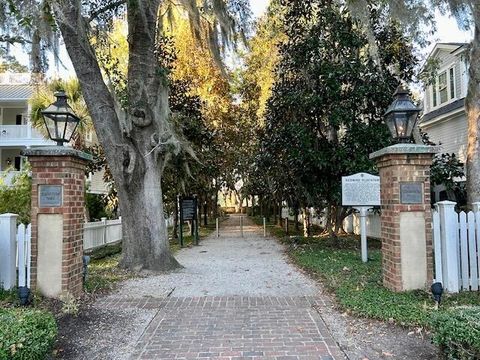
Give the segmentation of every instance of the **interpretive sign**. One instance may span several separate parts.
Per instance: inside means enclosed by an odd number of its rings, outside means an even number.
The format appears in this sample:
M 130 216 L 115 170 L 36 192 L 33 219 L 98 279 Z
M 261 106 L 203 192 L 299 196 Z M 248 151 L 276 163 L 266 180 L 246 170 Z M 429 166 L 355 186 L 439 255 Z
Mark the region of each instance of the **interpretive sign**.
M 423 204 L 423 187 L 421 182 L 411 182 L 409 183 L 400 183 L 400 199 L 402 204 Z
M 182 197 L 178 196 L 179 212 L 180 221 L 179 222 L 179 237 L 181 248 L 184 244 L 183 233 L 183 227 L 184 221 L 190 221 L 191 227 L 191 235 L 194 239 L 197 246 L 199 244 L 198 227 L 199 226 L 197 216 L 197 196 L 189 197 Z
M 182 219 L 185 220 L 195 220 L 196 216 L 197 204 L 196 205 L 197 199 L 195 198 L 182 198 L 181 203 L 182 215 Z
M 58 207 L 62 206 L 63 201 L 62 200 L 62 185 L 39 185 L 38 193 L 39 199 L 39 207 Z
M 380 206 L 380 177 L 365 173 L 358 173 L 350 176 L 342 177 L 342 206 Z

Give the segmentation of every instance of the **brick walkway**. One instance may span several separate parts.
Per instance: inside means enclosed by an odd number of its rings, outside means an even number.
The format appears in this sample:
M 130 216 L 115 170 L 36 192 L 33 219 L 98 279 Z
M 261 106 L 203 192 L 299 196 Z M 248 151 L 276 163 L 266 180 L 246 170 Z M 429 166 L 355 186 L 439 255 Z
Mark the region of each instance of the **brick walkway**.
M 132 281 L 136 283 L 126 283 L 119 293 L 100 299 L 95 306 L 108 311 L 155 311 L 133 347 L 133 351 L 117 358 L 142 359 L 275 359 L 281 360 L 300 359 L 345 359 L 344 355 L 333 340 L 320 315 L 322 307 L 328 306 L 319 292 L 313 291 L 308 279 L 284 261 L 280 247 L 275 252 L 276 243 L 271 239 L 264 240 L 261 230 L 246 220 L 245 234 L 242 238 L 236 226 L 238 219 L 233 218 L 224 224 L 220 239 L 213 236 L 202 243 L 202 247 L 183 250 L 182 262 L 188 269 L 197 266 L 194 271 L 183 279 L 183 273 Z M 206 289 L 218 294 L 224 284 L 216 278 L 207 279 L 202 275 L 204 267 L 220 262 L 218 271 L 228 275 L 231 282 L 236 282 L 235 286 L 227 286 L 224 293 L 235 295 L 205 296 L 192 285 L 202 282 L 198 289 Z M 168 282 L 169 276 L 175 279 L 175 292 L 168 298 L 145 296 L 149 291 L 148 287 Z M 232 267 L 240 263 L 245 267 L 249 260 L 261 269 L 263 263 L 265 272 L 254 273 L 254 268 L 242 269 L 244 276 Z M 283 262 L 286 267 L 276 267 L 267 271 L 266 253 L 272 261 Z M 257 290 L 258 295 L 243 296 L 245 289 Z M 236 242 L 237 248 L 218 245 L 226 241 Z M 217 260 L 231 256 L 237 257 L 237 261 L 230 262 Z M 268 252 L 257 247 L 266 241 L 269 245 Z M 265 282 L 278 284 L 270 289 L 264 287 Z M 187 256 L 193 257 L 194 262 L 187 262 Z M 242 253 L 242 249 L 250 249 L 251 253 Z M 192 295 L 184 295 L 190 287 Z
M 345 359 L 331 337 L 315 307 L 325 305 L 314 297 L 203 297 L 201 298 L 174 298 L 158 303 L 160 309 L 145 331 L 138 343 L 134 359 L 270 359 L 286 360 L 295 359 Z M 153 306 L 153 303 L 136 303 L 132 301 L 122 306 Z

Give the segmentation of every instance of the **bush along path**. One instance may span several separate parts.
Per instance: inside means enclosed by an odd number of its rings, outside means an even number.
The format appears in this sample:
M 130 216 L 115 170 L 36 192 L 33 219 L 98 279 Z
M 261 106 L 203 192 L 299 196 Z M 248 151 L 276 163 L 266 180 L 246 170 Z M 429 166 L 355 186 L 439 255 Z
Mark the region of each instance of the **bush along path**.
M 376 240 L 369 240 L 369 261 L 366 265 L 360 261 L 359 238 L 350 236 L 339 237 L 335 239 L 324 237 L 304 238 L 296 236 L 290 237 L 279 227 L 270 225 L 271 233 L 287 245 L 290 258 L 303 269 L 319 280 L 328 293 L 332 295 L 339 310 L 344 313 L 342 318 L 353 325 L 346 327 L 357 336 L 357 340 L 363 337 L 358 335 L 363 333 L 365 343 L 370 343 L 378 351 L 398 358 L 404 352 L 402 339 L 410 339 L 414 337 L 421 337 L 425 339 L 425 349 L 418 348 L 419 355 L 410 357 L 416 359 L 423 354 L 427 359 L 429 352 L 435 351 L 428 342 L 432 341 L 439 346 L 448 357 L 459 359 L 480 359 L 480 292 L 465 292 L 455 295 L 443 295 L 441 310 L 435 310 L 431 295 L 423 291 L 415 291 L 400 293 L 391 292 L 382 286 L 380 241 Z M 345 344 L 345 348 L 354 347 L 355 340 L 351 340 L 351 346 Z M 383 346 L 373 344 L 382 338 Z M 262 219 L 254 219 L 259 224 Z M 368 319 L 377 319 L 383 322 L 374 321 Z M 339 327 L 339 333 L 345 332 Z M 392 339 L 390 349 L 388 341 Z M 371 324 L 376 324 L 373 331 Z M 354 315 L 360 318 L 355 318 L 348 315 Z

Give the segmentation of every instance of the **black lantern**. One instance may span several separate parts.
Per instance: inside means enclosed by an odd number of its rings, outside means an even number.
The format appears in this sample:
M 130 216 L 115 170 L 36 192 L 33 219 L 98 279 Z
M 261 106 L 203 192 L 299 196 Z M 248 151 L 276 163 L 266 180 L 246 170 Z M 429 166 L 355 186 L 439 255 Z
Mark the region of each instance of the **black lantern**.
M 64 91 L 59 91 L 54 94 L 57 99 L 56 101 L 41 112 L 44 118 L 45 123 L 50 139 L 57 142 L 57 145 L 62 146 L 64 142 L 69 142 L 74 134 L 80 120 L 74 113 L 72 109 L 67 102 L 67 97 Z
M 397 89 L 394 95 L 395 99 L 384 114 L 386 123 L 394 139 L 402 143 L 407 143 L 409 142 L 414 128 L 417 122 L 418 115 L 421 109 L 414 104 L 410 98 L 409 91 L 400 85 Z

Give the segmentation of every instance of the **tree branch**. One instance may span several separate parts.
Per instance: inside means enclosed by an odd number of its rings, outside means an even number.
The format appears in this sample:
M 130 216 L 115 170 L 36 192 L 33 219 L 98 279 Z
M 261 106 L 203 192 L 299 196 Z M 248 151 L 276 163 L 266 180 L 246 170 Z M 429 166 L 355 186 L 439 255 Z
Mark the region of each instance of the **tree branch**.
M 112 10 L 121 6 L 122 5 L 126 4 L 126 0 L 117 0 L 116 2 L 110 3 L 99 9 L 91 13 L 88 19 L 88 22 L 91 22 L 101 14 L 107 11 Z
M 26 43 L 30 43 L 32 42 L 28 40 L 21 36 L 2 35 L 0 35 L 0 42 L 6 42 L 13 45 L 15 43 L 25 44 Z
M 101 144 L 105 151 L 109 164 L 114 172 L 119 173 L 120 169 L 115 166 L 115 158 L 119 155 L 115 153 L 116 145 L 125 143 L 120 126 L 118 115 L 115 106 L 115 101 L 105 83 L 94 51 L 89 40 L 87 28 L 87 24 L 81 14 L 80 7 L 80 2 L 76 0 L 65 0 L 55 2 L 55 10 L 57 21 L 69 55 L 80 83 L 87 107 L 94 123 L 95 129 Z

